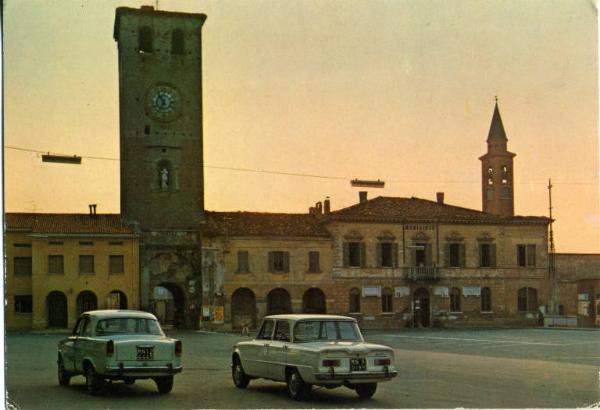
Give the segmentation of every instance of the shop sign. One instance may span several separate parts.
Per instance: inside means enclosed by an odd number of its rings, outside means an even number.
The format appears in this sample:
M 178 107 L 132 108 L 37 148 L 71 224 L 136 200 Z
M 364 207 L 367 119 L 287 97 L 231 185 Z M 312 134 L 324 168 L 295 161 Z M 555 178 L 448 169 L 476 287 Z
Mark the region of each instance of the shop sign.
M 395 287 L 395 297 L 400 297 L 409 296 L 410 294 L 410 288 L 408 287 Z
M 443 287 L 438 286 L 434 287 L 434 295 L 446 298 L 449 297 L 449 288 L 447 287 Z
M 481 294 L 481 287 L 479 286 L 464 286 L 463 289 L 463 296 L 467 297 L 470 296 L 474 296 L 479 297 Z
M 381 295 L 381 286 L 363 286 L 362 291 L 362 296 L 365 297 L 369 297 L 373 296 L 376 297 L 380 297 Z

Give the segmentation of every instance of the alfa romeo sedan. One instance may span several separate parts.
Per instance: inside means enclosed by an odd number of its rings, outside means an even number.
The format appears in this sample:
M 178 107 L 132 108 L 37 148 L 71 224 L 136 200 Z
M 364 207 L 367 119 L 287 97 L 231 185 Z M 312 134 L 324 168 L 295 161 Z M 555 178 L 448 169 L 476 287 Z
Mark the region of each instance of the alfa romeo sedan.
M 274 315 L 265 317 L 256 338 L 251 341 L 243 341 L 234 345 L 231 365 L 233 382 L 239 388 L 246 388 L 252 379 L 261 378 L 286 382 L 289 396 L 294 399 L 301 400 L 307 397 L 313 385 L 335 388 L 343 385 L 354 390 L 362 398 L 371 398 L 375 392 L 378 382 L 388 381 L 397 375 L 393 350 L 386 346 L 365 342 L 355 319 L 343 316 L 323 315 Z
M 127 384 L 133 384 L 136 379 L 153 379 L 160 393 L 169 393 L 172 389 L 175 374 L 182 371 L 181 359 L 182 351 L 182 342 L 165 336 L 155 316 L 146 312 L 130 310 L 97 310 L 83 313 L 78 320 L 71 336 L 60 341 L 58 345 L 58 381 L 61 386 L 67 386 L 72 376 L 81 375 L 85 376 L 88 393 L 95 394 L 101 392 L 106 383 L 115 380 L 122 380 Z

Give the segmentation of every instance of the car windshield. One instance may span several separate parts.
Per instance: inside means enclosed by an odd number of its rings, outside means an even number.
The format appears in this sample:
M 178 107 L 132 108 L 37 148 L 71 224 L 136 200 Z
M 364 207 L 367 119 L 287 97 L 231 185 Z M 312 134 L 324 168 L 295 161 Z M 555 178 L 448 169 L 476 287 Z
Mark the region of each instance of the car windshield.
M 125 317 L 121 318 L 114 318 L 99 320 L 96 327 L 96 335 L 100 336 L 112 334 L 140 334 L 163 335 L 161 328 L 157 321 L 153 319 L 141 318 L 130 318 Z
M 305 342 L 326 341 L 362 341 L 356 322 L 348 321 L 316 320 L 297 322 L 294 328 L 294 342 L 301 343 Z

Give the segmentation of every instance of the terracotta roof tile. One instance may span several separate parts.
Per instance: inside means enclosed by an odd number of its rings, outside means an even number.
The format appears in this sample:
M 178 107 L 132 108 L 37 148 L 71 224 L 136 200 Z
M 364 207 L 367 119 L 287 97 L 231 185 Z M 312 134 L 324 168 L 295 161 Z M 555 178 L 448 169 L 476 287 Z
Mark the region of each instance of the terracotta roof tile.
M 88 214 L 61 214 L 39 213 L 5 213 L 5 225 L 7 231 L 27 231 L 35 233 L 74 234 L 132 234 L 133 232 L 126 224 L 122 222 L 120 214 L 98 214 L 92 217 Z
M 291 237 L 329 237 L 327 230 L 319 224 L 318 218 L 313 215 L 305 214 L 266 213 L 250 212 L 211 212 L 205 212 L 206 218 L 206 223 L 203 231 L 205 235 L 212 236 L 226 235 L 233 236 L 268 236 Z
M 405 221 L 430 221 L 472 223 L 549 223 L 549 219 L 545 217 L 538 217 L 534 216 L 526 217 L 519 216 L 503 217 L 471 209 L 444 204 L 440 204 L 434 201 L 417 198 L 380 197 L 332 212 L 326 219 L 333 220 Z

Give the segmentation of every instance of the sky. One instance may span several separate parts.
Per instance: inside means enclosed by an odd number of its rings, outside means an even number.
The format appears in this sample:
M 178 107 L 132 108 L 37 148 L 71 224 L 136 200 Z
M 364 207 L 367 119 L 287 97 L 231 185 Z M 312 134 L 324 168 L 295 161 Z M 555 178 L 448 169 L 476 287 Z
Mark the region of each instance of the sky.
M 350 179 L 382 179 L 386 188 L 369 190 L 369 199 L 377 196 L 416 197 L 435 200 L 437 192 L 445 192 L 445 203 L 481 210 L 480 156 L 484 154 L 496 96 L 507 135 L 509 151 L 514 152 L 515 214 L 548 216 L 548 178 L 553 178 L 552 199 L 556 247 L 559 252 L 600 253 L 598 106 L 598 45 L 597 10 L 594 1 L 571 1 L 291 0 L 146 0 L 4 0 L 4 58 L 4 207 L 7 212 L 88 212 L 88 204 L 96 203 L 100 213 L 119 213 L 119 129 L 117 48 L 112 36 L 115 10 L 119 6 L 157 5 L 160 10 L 205 13 L 208 17 L 202 31 L 203 47 L 205 208 L 218 211 L 308 212 L 308 208 L 329 195 L 333 210 L 358 203 L 358 189 L 350 186 Z M 82 165 L 41 163 L 41 152 L 83 156 Z

